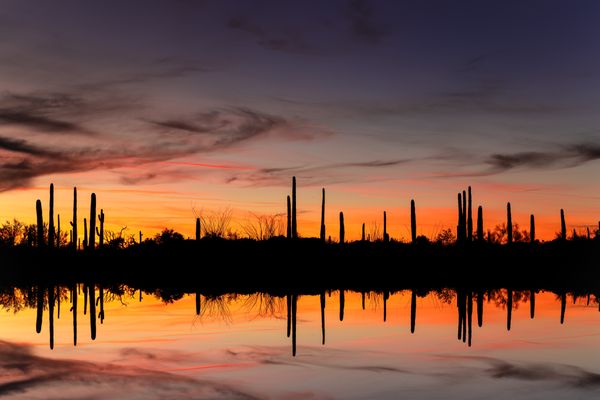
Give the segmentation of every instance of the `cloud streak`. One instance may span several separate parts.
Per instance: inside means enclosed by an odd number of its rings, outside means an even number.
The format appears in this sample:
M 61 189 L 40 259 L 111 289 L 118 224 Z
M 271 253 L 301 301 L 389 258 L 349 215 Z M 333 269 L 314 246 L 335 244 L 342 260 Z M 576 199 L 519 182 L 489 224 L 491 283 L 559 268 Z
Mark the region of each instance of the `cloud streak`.
M 85 172 L 95 170 L 111 170 L 177 160 L 182 157 L 211 153 L 245 144 L 263 138 L 274 140 L 312 140 L 328 133 L 318 129 L 312 129 L 304 121 L 276 116 L 246 107 L 231 106 L 203 111 L 187 117 L 146 120 L 142 118 L 133 118 L 124 127 L 129 131 L 125 134 L 114 134 L 108 131 L 99 131 L 95 133 L 82 128 L 77 130 L 84 140 L 76 141 L 55 141 L 31 132 L 18 139 L 0 133 L 0 191 L 27 186 L 32 179 L 41 176 L 62 173 Z M 10 95 L 11 101 L 18 103 L 32 112 L 52 113 L 58 110 L 63 113 L 87 112 L 94 115 L 95 109 L 83 98 L 79 99 L 67 94 L 54 95 Z M 123 184 L 137 184 L 150 181 L 160 180 L 162 173 L 173 179 L 185 179 L 190 177 L 190 171 L 179 171 L 162 165 L 151 171 L 120 176 Z M 77 124 L 67 124 L 66 131 L 70 131 Z M 52 133 L 65 133 L 58 129 Z

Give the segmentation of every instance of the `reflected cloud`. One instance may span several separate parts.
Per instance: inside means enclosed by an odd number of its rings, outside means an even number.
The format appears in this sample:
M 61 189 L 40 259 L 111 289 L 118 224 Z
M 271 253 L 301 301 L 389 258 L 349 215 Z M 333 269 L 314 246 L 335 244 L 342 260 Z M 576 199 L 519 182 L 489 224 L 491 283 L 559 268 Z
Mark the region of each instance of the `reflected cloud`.
M 0 341 L 0 370 L 2 374 L 0 381 L 0 396 L 9 396 L 13 398 L 48 398 L 55 392 L 60 391 L 60 398 L 66 399 L 95 398 L 137 398 L 160 399 L 166 398 L 201 399 L 225 398 L 230 399 L 258 399 L 258 397 L 229 385 L 207 380 L 200 380 L 155 370 L 106 363 L 47 358 L 34 355 L 31 346 Z

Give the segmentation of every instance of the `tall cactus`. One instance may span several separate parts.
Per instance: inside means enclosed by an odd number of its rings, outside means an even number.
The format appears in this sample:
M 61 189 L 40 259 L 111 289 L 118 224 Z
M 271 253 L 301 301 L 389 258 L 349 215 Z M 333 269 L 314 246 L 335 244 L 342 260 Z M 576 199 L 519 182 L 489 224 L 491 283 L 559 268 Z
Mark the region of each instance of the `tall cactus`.
M 56 247 L 59 248 L 61 244 L 61 229 L 60 218 L 60 214 L 57 214 L 57 228 L 56 243 Z
M 90 227 L 88 239 L 88 250 L 93 251 L 95 247 L 96 213 L 96 197 L 95 193 L 91 193 L 90 210 Z
M 83 249 L 86 250 L 87 250 L 88 246 L 88 235 L 87 224 L 87 220 L 88 219 L 84 218 L 84 230 Z
M 55 237 L 54 214 L 54 186 L 51 182 L 50 187 L 49 210 L 49 214 L 48 237 L 48 246 L 52 248 L 55 244 Z
M 200 240 L 201 236 L 201 225 L 200 218 L 198 217 L 196 218 L 195 233 L 195 240 L 198 241 Z
M 344 216 L 343 212 L 340 212 L 339 215 L 339 225 L 340 223 L 339 230 L 339 240 L 340 244 L 343 244 L 345 240 L 345 233 L 344 220 Z
M 560 210 L 561 220 L 561 238 L 562 240 L 566 240 L 567 236 L 566 229 L 566 225 L 565 221 L 564 210 L 562 209 Z
M 287 197 L 287 238 L 290 239 L 292 238 L 291 217 L 291 200 L 289 194 Z
M 292 183 L 292 219 L 291 223 L 292 231 L 292 238 L 296 239 L 298 238 L 297 227 L 297 208 L 296 187 L 296 178 L 294 175 Z
M 99 247 L 102 248 L 104 244 L 104 226 L 105 216 L 102 208 L 101 211 L 98 217 L 100 227 L 95 229 L 97 234 L 98 234 L 99 240 Z
M 73 218 L 71 222 L 72 230 L 72 242 L 74 250 L 78 249 L 77 248 L 78 239 L 77 220 L 77 189 L 78 188 L 74 187 L 73 192 Z
M 533 214 L 531 214 L 530 217 L 530 241 L 531 243 L 535 243 L 535 218 Z
M 468 241 L 472 241 L 473 237 L 473 229 L 472 208 L 472 197 L 471 186 L 469 186 L 468 189 L 468 206 L 467 227 L 467 237 Z
M 417 238 L 417 233 L 416 212 L 415 203 L 414 199 L 412 200 L 411 201 L 411 239 L 413 243 L 415 243 Z
M 457 241 L 462 242 L 463 239 L 462 234 L 462 212 L 463 214 L 462 205 L 462 197 L 460 191 L 457 196 L 458 204 L 458 214 L 457 235 Z
M 462 195 L 462 216 L 463 220 L 462 221 L 462 227 L 463 231 L 462 235 L 464 240 L 468 239 L 467 238 L 467 194 L 465 190 L 463 190 Z
M 320 236 L 320 241 L 325 241 L 326 234 L 325 221 L 325 190 L 326 189 L 322 188 L 322 196 L 321 215 Z
M 483 223 L 483 215 L 482 206 L 478 206 L 477 223 L 477 239 L 480 243 L 484 240 Z
M 389 236 L 387 232 L 387 214 L 385 210 L 383 213 L 383 241 L 387 243 L 389 240 Z
M 36 202 L 37 225 L 37 246 L 40 247 L 44 247 L 44 227 L 43 223 L 42 204 L 39 198 Z
M 512 223 L 511 206 L 510 202 L 508 202 L 507 205 L 507 241 L 509 244 L 513 242 L 513 227 Z
M 365 223 L 362 223 L 362 232 L 361 239 L 363 243 L 365 240 Z

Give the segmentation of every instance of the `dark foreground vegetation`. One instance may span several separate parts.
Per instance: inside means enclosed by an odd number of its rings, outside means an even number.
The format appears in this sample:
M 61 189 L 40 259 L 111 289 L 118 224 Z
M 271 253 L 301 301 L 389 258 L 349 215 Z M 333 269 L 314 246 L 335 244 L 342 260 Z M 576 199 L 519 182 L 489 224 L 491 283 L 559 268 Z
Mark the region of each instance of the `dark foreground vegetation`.
M 128 236 L 106 230 L 104 209 L 97 210 L 96 195 L 91 193 L 89 218 L 83 218 L 83 236 L 78 231 L 77 188 L 73 189 L 73 212 L 69 230 L 61 229 L 60 215 L 54 216 L 54 186 L 50 184 L 48 222 L 44 221 L 42 202 L 36 201 L 37 224 L 27 226 L 16 221 L 0 226 L 0 281 L 8 285 L 40 284 L 69 285 L 79 282 L 107 285 L 122 284 L 137 287 L 176 288 L 181 291 L 248 292 L 278 293 L 293 291 L 319 292 L 326 289 L 373 290 L 395 290 L 440 287 L 467 287 L 558 288 L 594 292 L 600 289 L 600 231 L 567 234 L 564 210 L 560 210 L 560 231 L 554 241 L 541 242 L 535 238 L 535 218 L 531 214 L 529 230 L 522 230 L 512 221 L 511 204 L 507 203 L 507 224 L 484 231 L 483 208 L 479 206 L 475 217 L 470 187 L 458 195 L 458 219 L 455 234 L 449 228 L 433 239 L 417 235 L 417 214 L 415 201 L 411 201 L 411 238 L 407 243 L 390 237 L 387 226 L 387 213 L 383 211 L 383 230 L 366 234 L 364 223 L 360 240 L 350 242 L 345 239 L 344 213 L 339 212 L 338 241 L 332 241 L 325 226 L 325 188 L 322 192 L 320 238 L 301 238 L 298 232 L 296 194 L 296 179 L 293 178 L 291 197 L 287 196 L 287 221 L 259 218 L 256 224 L 246 228 L 247 238 L 227 235 L 229 215 L 211 219 L 199 215 L 195 220 L 195 239 L 187 239 L 169 228 L 152 238 Z

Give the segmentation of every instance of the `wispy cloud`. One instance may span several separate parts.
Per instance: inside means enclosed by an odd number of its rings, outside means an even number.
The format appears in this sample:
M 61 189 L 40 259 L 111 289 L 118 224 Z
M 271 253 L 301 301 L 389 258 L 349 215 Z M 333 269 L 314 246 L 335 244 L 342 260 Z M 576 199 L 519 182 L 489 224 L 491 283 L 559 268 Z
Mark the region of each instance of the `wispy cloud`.
M 372 177 L 366 177 L 362 178 L 353 173 L 351 177 L 346 176 L 348 171 L 379 169 L 389 168 L 409 163 L 415 161 L 414 159 L 390 159 L 388 160 L 375 160 L 333 163 L 327 164 L 308 166 L 272 167 L 259 169 L 248 173 L 238 173 L 227 180 L 228 183 L 237 182 L 247 183 L 256 186 L 287 185 L 289 182 L 289 177 L 293 175 L 301 177 L 305 185 L 320 185 L 325 184 L 340 183 L 348 181 L 356 182 L 362 179 L 372 179 Z
M 484 162 L 491 167 L 489 173 L 499 173 L 514 169 L 525 168 L 533 169 L 552 168 L 562 168 L 575 167 L 596 160 L 600 159 L 600 144 L 592 143 L 579 143 L 560 146 L 554 150 L 544 152 L 538 151 L 510 153 L 498 153 L 490 155 Z
M 245 107 L 233 106 L 202 111 L 188 117 L 158 119 L 149 121 L 131 116 L 124 124 L 126 134 L 115 134 L 107 130 L 95 133 L 82 129 L 78 132 L 85 137 L 85 141 L 55 141 L 32 133 L 18 139 L 0 134 L 0 152 L 3 156 L 0 160 L 0 191 L 26 186 L 33 178 L 51 174 L 97 170 L 108 170 L 176 160 L 183 157 L 216 152 L 263 138 L 274 140 L 311 140 L 330 133 L 312 127 L 304 121 L 277 116 Z M 93 122 L 94 112 L 84 99 L 76 101 L 73 97 L 65 94 L 52 96 L 30 95 L 23 96 L 11 95 L 13 99 L 26 104 L 32 109 L 50 112 L 57 109 L 64 113 L 72 113 L 79 109 L 88 111 Z M 143 182 L 158 181 L 165 176 L 173 180 L 188 179 L 192 172 L 164 166 L 153 170 L 121 175 L 120 179 L 123 184 L 138 184 Z M 132 123 L 137 124 L 128 130 Z

